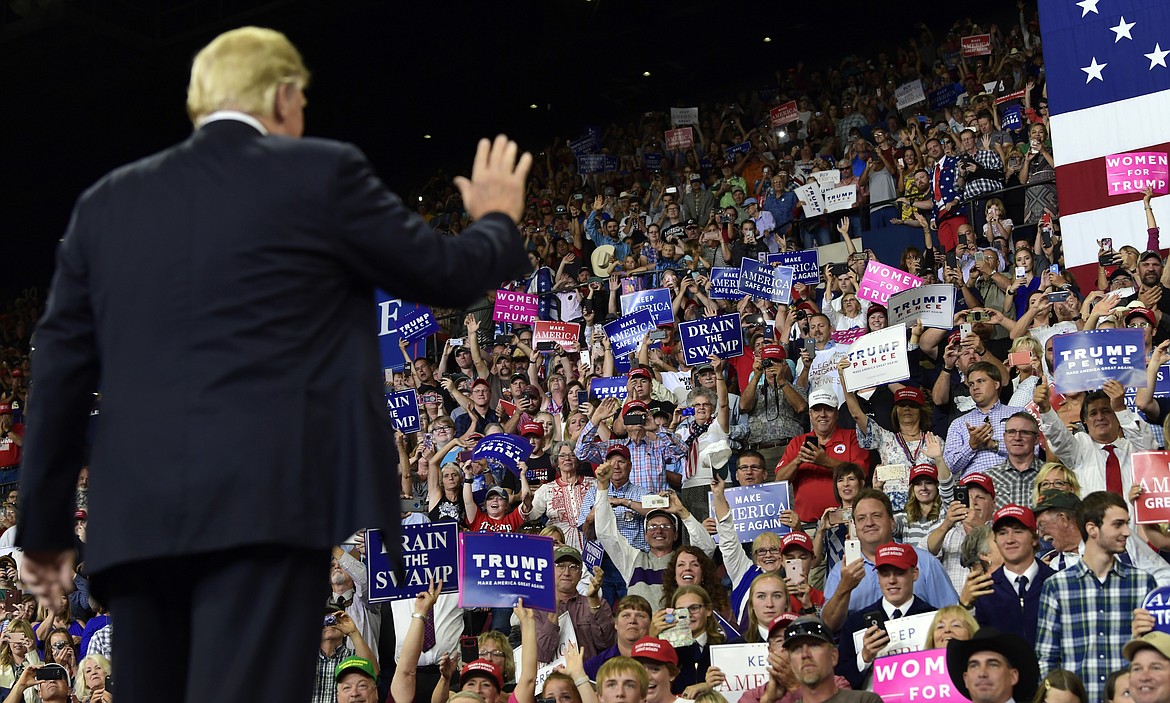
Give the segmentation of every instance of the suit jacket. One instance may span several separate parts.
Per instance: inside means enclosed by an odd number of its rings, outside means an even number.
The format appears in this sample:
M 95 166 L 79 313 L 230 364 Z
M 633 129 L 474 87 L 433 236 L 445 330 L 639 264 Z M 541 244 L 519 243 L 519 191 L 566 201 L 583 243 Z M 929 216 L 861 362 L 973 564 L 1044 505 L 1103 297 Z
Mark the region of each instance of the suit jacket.
M 506 215 L 490 213 L 457 237 L 439 236 L 381 183 L 358 148 L 335 141 L 267 136 L 238 119 L 210 122 L 174 147 L 110 173 L 80 197 L 61 245 L 46 311 L 35 333 L 36 356 L 21 490 L 35 510 L 22 511 L 18 544 L 26 550 L 56 550 L 71 547 L 74 483 L 85 458 L 85 433 L 95 391 L 101 390 L 101 409 L 89 461 L 91 472 L 87 559 L 91 572 L 128 562 L 262 544 L 325 549 L 359 527 L 382 526 L 393 540 L 400 519 L 395 450 L 383 392 L 373 288 L 421 303 L 458 308 L 528 268 L 518 231 Z
M 873 611 L 879 611 L 886 615 L 880 598 L 868 606 L 859 610 L 853 610 L 849 612 L 841 629 L 837 634 L 838 639 L 839 657 L 836 673 L 846 678 L 854 689 L 861 690 L 865 688 L 865 683 L 870 667 L 863 670 L 857 669 L 857 660 L 858 650 L 854 647 L 853 635 L 855 631 L 865 629 L 863 614 Z M 902 615 L 907 616 L 930 612 L 937 608 L 919 597 L 915 596 L 914 602 Z
M 975 604 L 975 618 L 981 627 L 994 627 L 1003 632 L 1011 632 L 1027 639 L 1029 643 L 1035 645 L 1037 638 L 1037 632 L 1041 586 L 1055 571 L 1045 563 L 1037 559 L 1039 569 L 1035 578 L 1035 583 L 1028 583 L 1023 605 L 1021 606 L 1014 575 L 1008 576 L 1002 566 L 992 573 L 993 593 L 977 598 Z

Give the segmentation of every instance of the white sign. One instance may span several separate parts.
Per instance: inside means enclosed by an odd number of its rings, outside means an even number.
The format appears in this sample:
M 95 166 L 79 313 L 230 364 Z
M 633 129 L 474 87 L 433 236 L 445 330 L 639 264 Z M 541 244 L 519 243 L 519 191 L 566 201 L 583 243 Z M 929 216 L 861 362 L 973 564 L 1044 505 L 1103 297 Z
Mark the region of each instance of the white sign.
M 663 372 L 661 375 L 661 384 L 676 397 L 676 404 L 684 404 L 691 390 L 693 390 L 691 379 L 691 374 L 678 372 Z
M 924 326 L 950 330 L 954 324 L 954 311 L 956 296 L 955 286 L 948 284 L 932 284 L 899 292 L 890 296 L 888 303 L 888 324 L 911 323 L 920 318 Z
M 922 613 L 885 621 L 885 628 L 890 637 L 890 641 L 885 648 L 877 654 L 881 657 L 924 650 L 931 623 L 937 611 Z M 861 651 L 864 634 L 866 629 L 853 632 L 854 641 L 857 653 Z
M 832 387 L 838 399 L 838 406 L 844 403 L 845 397 L 840 382 L 840 376 L 837 366 L 840 359 L 848 357 L 848 346 L 838 345 L 829 349 L 818 351 L 809 369 L 808 379 L 810 391 L 826 386 Z
M 857 184 L 851 184 L 846 186 L 842 186 L 824 190 L 822 192 L 822 196 L 824 200 L 826 212 L 832 212 L 853 208 L 857 197 Z
M 829 169 L 829 170 L 814 172 L 812 175 L 822 189 L 836 186 L 840 181 L 840 171 L 837 169 Z
M 560 637 L 557 650 L 558 658 L 547 664 L 538 663 L 537 681 L 536 690 L 539 691 L 544 679 L 555 670 L 555 666 L 564 666 L 564 656 L 568 644 L 571 643 L 577 646 L 578 641 L 573 624 L 567 612 L 561 614 L 558 619 L 558 623 L 560 630 Z M 516 679 L 520 680 L 523 667 L 522 646 L 518 646 L 513 650 L 516 674 Z M 538 613 L 536 617 L 545 617 L 546 613 Z
M 804 204 L 803 211 L 804 215 L 809 217 L 821 215 L 825 213 L 825 206 L 824 201 L 821 195 L 821 190 L 817 184 L 809 183 L 793 190 L 800 201 Z
M 698 123 L 698 107 L 693 107 L 689 108 L 670 108 L 671 122 L 675 125 L 693 125 Z
M 897 109 L 901 110 L 909 106 L 925 101 L 925 97 L 921 80 L 917 79 L 903 84 L 897 88 L 895 93 Z
M 712 667 L 718 667 L 727 680 L 715 689 L 730 703 L 737 703 L 744 692 L 768 683 L 769 675 L 767 669 L 768 643 L 712 645 L 710 649 Z
M 844 372 L 844 379 L 847 389 L 853 391 L 905 380 L 910 377 L 908 357 L 906 346 L 906 324 L 899 324 L 861 337 L 850 346 L 848 354 L 851 364 Z

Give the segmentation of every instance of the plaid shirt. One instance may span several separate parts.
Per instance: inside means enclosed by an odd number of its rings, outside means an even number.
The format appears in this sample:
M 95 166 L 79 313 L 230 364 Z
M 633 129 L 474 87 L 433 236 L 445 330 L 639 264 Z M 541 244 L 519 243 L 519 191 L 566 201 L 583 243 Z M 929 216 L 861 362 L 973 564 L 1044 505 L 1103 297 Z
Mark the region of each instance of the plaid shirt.
M 1049 578 L 1043 584 L 1040 598 L 1039 627 L 1036 649 L 1042 678 L 1053 669 L 1062 668 L 1078 672 L 1085 685 L 1089 701 L 1100 701 L 1104 696 L 1105 680 L 1109 673 L 1128 665 L 1121 651 L 1130 637 L 1134 609 L 1141 606 L 1146 595 L 1158 585 L 1155 579 L 1146 572 L 1116 559 L 1103 584 L 1083 561 L 1068 567 Z
M 316 671 L 316 676 L 312 703 L 337 703 L 337 686 L 335 675 L 337 665 L 347 657 L 356 655 L 354 650 L 343 643 L 335 649 L 333 656 L 329 657 L 319 650 Z
M 995 490 L 995 509 L 997 510 L 1008 504 L 1015 504 L 1023 506 L 1032 506 L 1032 488 L 1035 480 L 1044 462 L 1038 458 L 1034 457 L 1028 469 L 1024 471 L 1020 471 L 1008 461 L 989 468 L 983 472 L 992 480 Z
M 91 654 L 99 654 L 107 658 L 112 660 L 112 621 L 111 623 L 95 632 L 89 641 L 89 646 L 87 650 L 87 656 Z
M 649 546 L 645 539 L 645 522 L 640 514 L 626 507 L 615 507 L 614 512 L 617 520 L 618 530 L 632 545 L 640 550 L 648 552 Z M 631 481 L 619 488 L 613 486 L 612 481 L 608 489 L 608 497 L 638 501 L 649 492 Z M 579 512 L 578 521 L 578 527 L 583 527 L 586 519 L 595 506 L 597 494 L 595 482 L 586 493 Z
M 655 434 L 647 433 L 639 443 L 628 438 L 603 441 L 592 441 L 596 435 L 596 428 L 591 421 L 582 429 L 575 452 L 579 459 L 598 465 L 604 461 L 606 452 L 613 446 L 623 445 L 629 448 L 631 460 L 630 482 L 642 487 L 649 492 L 658 493 L 666 490 L 668 486 L 665 475 L 667 463 L 671 462 L 680 465 L 687 452 L 687 447 L 681 443 L 673 433 L 661 431 Z M 673 472 L 678 473 L 677 467 Z
M 986 193 L 992 192 L 1003 188 L 1005 183 L 1001 180 L 996 180 L 989 178 L 977 178 L 970 180 L 966 180 L 963 193 L 965 198 L 970 199 Z M 983 168 L 989 170 L 1001 172 L 1004 170 L 1002 160 L 997 152 L 988 150 L 977 150 L 970 157 Z
M 1016 412 L 1023 412 L 1025 408 L 1004 405 L 997 400 L 994 406 L 986 414 L 976 408 L 956 418 L 951 424 L 947 433 L 943 457 L 953 473 L 960 478 L 971 473 L 983 472 L 1003 462 L 1007 459 L 1004 441 L 1004 421 Z M 998 449 L 994 451 L 985 449 L 973 450 L 970 446 L 967 425 L 976 426 L 984 421 L 989 418 L 992 429 L 992 437 L 998 444 Z

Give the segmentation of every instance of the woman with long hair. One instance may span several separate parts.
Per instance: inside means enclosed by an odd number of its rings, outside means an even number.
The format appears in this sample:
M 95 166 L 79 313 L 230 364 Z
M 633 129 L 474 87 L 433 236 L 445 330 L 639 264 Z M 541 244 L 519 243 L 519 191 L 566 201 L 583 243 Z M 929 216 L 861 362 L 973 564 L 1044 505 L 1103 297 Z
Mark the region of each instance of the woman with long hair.
M 77 677 L 78 651 L 72 636 L 66 628 L 54 627 L 50 632 L 45 644 L 44 650 L 45 654 L 44 659 L 45 663 L 54 663 L 59 664 L 67 670 L 71 679 Z
M 1076 673 L 1062 669 L 1053 669 L 1043 678 L 1038 687 L 1032 703 L 1089 703 L 1086 690 L 1082 681 Z
M 107 683 L 112 671 L 112 666 L 108 658 L 99 654 L 90 654 L 81 660 L 73 689 L 74 695 L 80 703 L 112 703 L 112 693 L 107 690 Z
M 1041 367 L 1043 356 L 1043 348 L 1037 339 L 1029 335 L 1018 337 L 1011 343 L 1010 352 L 1028 352 L 1030 361 L 1026 364 L 1012 364 L 1009 368 L 1016 372 L 1011 381 L 1014 391 L 1009 405 L 1022 407 L 1031 402 L 1034 389 L 1038 382 L 1040 377 L 1037 372 Z
M 717 571 L 714 561 L 699 548 L 691 545 L 684 545 L 676 549 L 662 575 L 663 590 L 662 607 L 668 607 L 676 589 L 692 586 L 702 586 L 715 611 L 728 618 L 732 618 L 730 602 Z
M 578 474 L 579 461 L 570 442 L 555 442 L 551 453 L 556 471 L 556 478 L 526 495 L 520 507 L 521 514 L 527 521 L 547 516 L 548 524 L 559 528 L 564 535 L 565 543 L 579 550 L 584 549 L 584 539 L 578 524 L 582 504 L 587 493 L 596 483 L 595 479 Z
M 31 624 L 26 619 L 18 618 L 9 621 L 0 640 L 0 688 L 12 689 L 27 666 L 37 666 L 42 663 L 35 646 L 36 640 Z M 34 690 L 26 693 L 25 700 L 31 702 L 36 700 Z
M 767 642 L 769 626 L 781 613 L 790 612 L 790 600 L 786 583 L 777 571 L 758 575 L 752 582 L 749 590 L 748 615 L 748 626 L 743 634 L 744 640 L 750 643 Z
M 1017 249 L 1014 256 L 1015 268 L 1011 273 L 1010 282 L 1005 292 L 1005 298 L 1003 312 L 1007 314 L 1014 308 L 1022 316 L 1024 311 L 1028 310 L 1031 296 L 1038 292 L 1042 279 L 1036 272 L 1035 259 L 1033 252 L 1024 244 Z
M 946 516 L 942 508 L 953 500 L 954 477 L 948 473 L 945 484 L 939 484 L 939 468 L 930 464 L 921 464 L 911 467 L 909 476 L 910 490 L 904 511 L 898 512 L 894 515 L 895 526 L 894 538 L 899 541 L 911 544 L 918 544 L 940 525 Z
M 710 665 L 710 645 L 723 644 L 727 640 L 715 617 L 711 596 L 702 586 L 693 585 L 680 587 L 674 593 L 669 605 L 677 611 L 684 609 L 688 610 L 690 629 L 696 644 L 679 660 L 680 674 L 686 687 L 682 694 L 683 699 L 693 699 L 701 692 L 712 689 L 707 675 Z
M 462 493 L 463 473 L 458 464 L 448 463 L 437 469 L 432 459 L 428 477 L 429 486 L 428 497 L 428 515 L 432 522 L 452 520 L 462 524 L 465 520 L 465 510 Z
M 1020 144 L 1018 148 L 1022 154 L 1023 161 L 1020 173 L 1020 181 L 1028 186 L 1025 191 L 1024 216 L 1024 224 L 1037 224 L 1046 211 L 1051 212 L 1055 218 L 1058 213 L 1058 206 L 1055 182 L 1055 171 L 1051 145 L 1045 125 L 1038 123 L 1032 125 L 1029 131 L 1030 140 L 1028 144 Z

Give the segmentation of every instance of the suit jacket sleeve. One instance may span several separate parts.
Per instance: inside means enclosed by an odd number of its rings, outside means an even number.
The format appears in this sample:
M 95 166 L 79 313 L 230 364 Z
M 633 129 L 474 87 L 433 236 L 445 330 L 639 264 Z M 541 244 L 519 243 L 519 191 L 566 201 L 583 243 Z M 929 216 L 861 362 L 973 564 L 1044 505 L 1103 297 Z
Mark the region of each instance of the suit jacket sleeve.
M 348 145 L 342 152 L 333 181 L 334 228 L 338 254 L 345 263 L 367 281 L 398 297 L 423 301 L 442 307 L 462 307 L 481 297 L 485 291 L 528 273 L 530 267 L 516 225 L 503 213 L 489 213 L 455 237 L 440 236 L 419 216 L 404 205 L 399 197 L 387 190 L 358 148 Z

